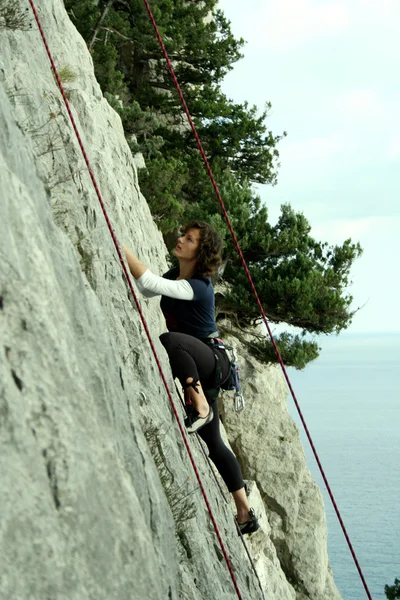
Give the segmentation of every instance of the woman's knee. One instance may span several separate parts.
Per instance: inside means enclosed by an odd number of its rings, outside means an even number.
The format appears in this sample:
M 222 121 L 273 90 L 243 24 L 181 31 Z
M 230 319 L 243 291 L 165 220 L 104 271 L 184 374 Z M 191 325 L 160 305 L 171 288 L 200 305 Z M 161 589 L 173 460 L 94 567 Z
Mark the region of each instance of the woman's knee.
M 159 338 L 161 342 L 164 347 L 168 344 L 169 340 L 170 333 L 169 332 L 165 332 L 159 336 Z
M 161 334 L 159 338 L 162 344 L 168 353 L 170 352 L 168 351 L 174 347 L 176 342 L 174 333 L 172 332 L 166 332 L 162 334 Z

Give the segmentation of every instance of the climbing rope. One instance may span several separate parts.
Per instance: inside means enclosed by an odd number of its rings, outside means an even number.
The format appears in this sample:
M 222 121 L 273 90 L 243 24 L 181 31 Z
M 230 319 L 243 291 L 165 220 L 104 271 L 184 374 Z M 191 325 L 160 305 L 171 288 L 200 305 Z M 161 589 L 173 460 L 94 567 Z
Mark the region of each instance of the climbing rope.
M 178 93 L 189 123 L 196 141 L 210 179 L 235 246 L 259 309 L 262 319 L 265 325 L 272 343 L 284 376 L 314 455 L 344 535 L 368 598 L 372 600 L 367 584 L 355 553 L 336 502 L 315 447 L 311 436 L 281 356 L 270 327 L 243 254 L 235 234 L 222 198 L 197 131 L 193 121 L 162 38 L 151 10 L 148 0 L 143 0 L 158 41 L 172 78 Z
M 95 177 L 93 172 L 67 98 L 46 39 L 36 7 L 33 0 L 28 0 L 30 5 L 49 59 L 53 73 L 58 85 L 80 148 L 104 216 L 124 273 L 137 308 L 150 345 L 154 357 L 162 380 L 166 389 L 171 406 L 198 482 L 214 528 L 238 598 L 242 600 L 242 596 L 226 550 L 214 516 L 204 487 L 187 439 L 184 429 L 182 425 L 157 353 L 145 318 L 136 294 L 116 237 Z

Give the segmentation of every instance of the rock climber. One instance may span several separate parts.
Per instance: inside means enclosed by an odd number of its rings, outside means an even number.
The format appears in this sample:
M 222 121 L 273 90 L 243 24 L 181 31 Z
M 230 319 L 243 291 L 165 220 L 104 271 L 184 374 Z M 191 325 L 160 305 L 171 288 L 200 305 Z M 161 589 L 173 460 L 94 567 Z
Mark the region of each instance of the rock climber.
M 215 296 L 210 276 L 216 271 L 222 261 L 223 240 L 215 229 L 203 221 L 196 221 L 186 225 L 182 230 L 174 250 L 179 266 L 174 267 L 162 276 L 154 275 L 124 244 L 124 249 L 130 270 L 142 294 L 146 297 L 161 295 L 161 309 L 165 318 L 168 331 L 160 336 L 160 340 L 167 352 L 174 377 L 178 378 L 185 392 L 186 406 L 192 407 L 186 420 L 188 433 L 198 432 L 207 445 L 210 456 L 233 497 L 237 511 L 236 520 L 242 534 L 252 533 L 260 527 L 254 511 L 249 505 L 239 464 L 235 456 L 224 443 L 220 433 L 217 394 L 207 394 L 208 390 L 216 390 L 216 366 L 217 362 L 220 379 L 218 386 L 230 376 L 230 361 L 225 351 L 216 349 L 208 342 L 218 336 L 215 319 Z M 218 352 L 218 362 L 214 352 Z

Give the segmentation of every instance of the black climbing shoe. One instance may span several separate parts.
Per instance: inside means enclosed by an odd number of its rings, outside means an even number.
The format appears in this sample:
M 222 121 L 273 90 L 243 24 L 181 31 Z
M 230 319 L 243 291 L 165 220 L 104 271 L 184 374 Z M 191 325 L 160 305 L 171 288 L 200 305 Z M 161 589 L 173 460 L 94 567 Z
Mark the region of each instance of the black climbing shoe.
M 201 417 L 197 411 L 191 411 L 188 416 L 185 420 L 185 423 L 188 433 L 194 433 L 206 425 L 211 422 L 214 416 L 211 406 L 209 412 L 205 418 Z
M 247 522 L 243 523 L 240 524 L 236 521 L 238 529 L 238 533 L 243 535 L 248 534 L 250 534 L 258 530 L 260 526 L 258 520 L 256 516 L 253 508 L 250 508 L 249 513 L 250 518 Z

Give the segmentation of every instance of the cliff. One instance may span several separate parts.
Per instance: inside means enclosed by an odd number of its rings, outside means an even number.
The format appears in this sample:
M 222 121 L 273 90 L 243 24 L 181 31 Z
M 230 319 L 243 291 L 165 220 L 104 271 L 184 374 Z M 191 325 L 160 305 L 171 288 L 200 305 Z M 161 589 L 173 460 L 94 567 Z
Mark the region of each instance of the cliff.
M 139 317 L 122 275 L 121 267 L 32 16 L 23 2 L 0 2 L 0 398 L 0 509 L 0 597 L 11 600 L 131 599 L 169 600 L 234 599 L 236 595 Z M 324 508 L 320 494 L 307 469 L 298 433 L 285 407 L 286 388 L 277 368 L 264 369 L 242 351 L 241 362 L 247 407 L 244 413 L 234 414 L 228 394 L 222 401 L 226 429 L 249 482 L 251 502 L 261 516 L 262 529 L 251 537 L 249 543 L 267 599 L 340 600 L 328 564 Z M 60 0 L 48 0 L 40 5 L 40 17 L 118 239 L 126 241 L 146 264 L 156 272 L 166 271 L 166 249 L 138 186 L 135 162 L 125 141 L 120 119 L 102 96 L 85 43 L 71 24 Z M 189 440 L 244 599 L 260 599 L 260 590 L 234 526 L 232 505 L 224 501 L 195 438 Z M 140 301 L 172 390 L 173 383 L 158 336 L 165 328 L 156 299 Z M 183 411 L 174 392 L 174 400 L 182 419 Z

